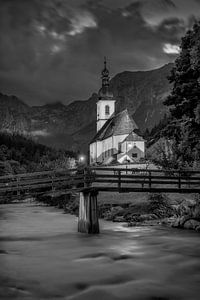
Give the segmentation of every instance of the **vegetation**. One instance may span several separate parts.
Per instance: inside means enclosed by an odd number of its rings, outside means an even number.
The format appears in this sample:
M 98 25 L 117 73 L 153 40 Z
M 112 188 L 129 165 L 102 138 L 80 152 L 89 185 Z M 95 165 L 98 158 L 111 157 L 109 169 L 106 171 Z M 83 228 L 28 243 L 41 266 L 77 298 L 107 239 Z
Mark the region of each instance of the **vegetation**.
M 71 167 L 74 164 L 75 160 L 74 161 L 75 153 L 63 150 L 58 150 L 39 144 L 28 138 L 18 134 L 0 133 L 0 175 L 40 171 L 50 170 L 57 169 L 63 169 Z
M 200 167 L 200 22 L 198 22 L 186 34 L 182 39 L 180 54 L 176 60 L 168 80 L 172 83 L 172 91 L 164 103 L 169 107 L 169 113 L 167 125 L 163 119 L 161 128 L 153 128 L 149 141 L 151 141 L 153 135 L 154 142 L 156 141 L 155 132 L 157 132 L 157 141 L 162 136 L 171 148 L 159 145 L 159 150 L 161 155 L 160 160 L 160 164 L 164 163 L 166 168 L 166 163 L 168 163 L 168 167 L 179 168 L 188 168 L 195 169 Z

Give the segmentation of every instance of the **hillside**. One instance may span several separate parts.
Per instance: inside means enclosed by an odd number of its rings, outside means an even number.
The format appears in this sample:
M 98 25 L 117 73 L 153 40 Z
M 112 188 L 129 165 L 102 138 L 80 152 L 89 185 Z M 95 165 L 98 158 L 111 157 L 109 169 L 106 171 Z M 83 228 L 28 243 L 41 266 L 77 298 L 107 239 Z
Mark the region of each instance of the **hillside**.
M 5 175 L 10 174 L 49 170 L 61 169 L 65 169 L 71 166 L 74 161 L 75 154 L 71 152 L 63 150 L 57 150 L 35 142 L 31 139 L 19 134 L 15 133 L 13 134 L 4 132 L 0 132 L 0 175 Z
M 0 130 L 5 130 L 11 132 L 17 132 L 29 134 L 41 143 L 51 146 L 64 148 L 70 150 L 87 152 L 87 145 L 95 133 L 96 129 L 96 103 L 98 98 L 95 92 L 88 100 L 76 101 L 67 106 L 58 102 L 42 106 L 30 107 L 16 97 L 0 94 Z M 168 64 L 161 68 L 152 71 L 132 72 L 126 71 L 118 74 L 111 79 L 110 86 L 116 100 L 116 110 L 117 112 L 127 108 L 139 126 L 142 132 L 147 128 L 151 129 L 163 116 L 166 108 L 162 103 L 165 98 L 170 92 L 170 86 L 167 79 L 173 64 Z

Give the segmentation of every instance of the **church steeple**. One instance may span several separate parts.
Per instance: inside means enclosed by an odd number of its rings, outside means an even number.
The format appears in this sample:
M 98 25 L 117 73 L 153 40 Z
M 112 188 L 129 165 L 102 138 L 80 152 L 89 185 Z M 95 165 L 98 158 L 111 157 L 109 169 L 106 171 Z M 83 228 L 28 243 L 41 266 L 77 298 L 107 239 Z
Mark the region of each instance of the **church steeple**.
M 101 89 L 99 91 L 99 99 L 105 99 L 103 100 L 112 99 L 113 97 L 113 95 L 111 91 L 110 92 L 109 83 L 110 78 L 109 75 L 109 71 L 107 67 L 107 61 L 105 56 L 104 59 L 104 67 L 101 73 L 102 85 Z
M 101 73 L 102 85 L 101 89 L 99 90 L 98 97 L 99 99 L 97 103 L 97 131 L 99 131 L 108 119 L 114 114 L 115 110 L 115 101 L 113 95 L 114 94 L 110 91 L 109 84 L 109 71 L 107 68 L 107 64 L 106 57 L 104 57 L 104 68 Z
M 104 69 L 103 69 L 101 74 L 102 76 L 101 75 L 102 83 L 102 88 L 104 87 L 108 87 L 109 85 L 109 79 L 110 81 L 109 74 L 109 70 L 107 68 L 107 64 L 106 57 L 104 57 Z

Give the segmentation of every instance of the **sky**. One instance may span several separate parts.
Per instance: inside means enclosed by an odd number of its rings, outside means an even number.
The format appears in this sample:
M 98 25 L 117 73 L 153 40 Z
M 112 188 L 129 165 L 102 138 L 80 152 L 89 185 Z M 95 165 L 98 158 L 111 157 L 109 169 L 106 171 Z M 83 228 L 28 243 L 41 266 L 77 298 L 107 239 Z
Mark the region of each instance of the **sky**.
M 181 38 L 185 33 L 200 16 L 200 0 L 0 0 L 0 91 L 5 94 L 16 95 L 29 105 L 41 105 L 59 101 L 67 104 L 76 100 L 87 100 L 93 92 L 97 92 L 101 85 L 100 74 L 103 64 L 104 55 L 107 59 L 111 77 L 125 70 L 133 71 L 154 69 L 173 61 L 178 55 Z

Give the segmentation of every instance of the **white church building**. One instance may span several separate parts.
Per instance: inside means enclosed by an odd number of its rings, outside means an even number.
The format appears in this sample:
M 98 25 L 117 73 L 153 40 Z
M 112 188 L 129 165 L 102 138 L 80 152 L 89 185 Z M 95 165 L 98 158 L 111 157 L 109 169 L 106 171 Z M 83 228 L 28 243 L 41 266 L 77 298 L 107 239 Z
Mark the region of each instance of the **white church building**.
M 106 60 L 104 60 L 104 68 L 102 72 L 102 86 L 99 91 L 97 105 L 97 132 L 96 134 L 90 143 L 89 147 L 90 159 L 90 165 L 102 164 L 121 163 L 131 163 L 138 162 L 145 157 L 145 140 L 139 135 L 138 131 L 138 127 L 133 119 L 129 114 L 127 109 L 124 110 L 118 113 L 115 113 L 115 103 L 116 101 L 113 96 L 109 89 L 109 72 L 106 65 Z

